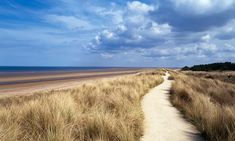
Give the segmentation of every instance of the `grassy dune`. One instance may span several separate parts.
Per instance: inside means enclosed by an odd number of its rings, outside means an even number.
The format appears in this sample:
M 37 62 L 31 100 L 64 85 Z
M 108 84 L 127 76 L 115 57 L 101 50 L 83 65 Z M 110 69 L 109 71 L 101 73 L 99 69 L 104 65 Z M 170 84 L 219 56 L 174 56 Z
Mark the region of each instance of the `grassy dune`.
M 205 78 L 218 80 L 229 83 L 235 84 L 235 72 L 233 71 L 226 71 L 222 72 L 216 71 L 207 72 L 203 71 L 185 71 L 184 73 L 188 75 L 191 75 L 197 77 L 201 77 Z
M 173 75 L 175 80 L 171 90 L 171 94 L 170 98 L 172 103 L 180 110 L 181 110 L 185 117 L 191 121 L 205 136 L 208 140 L 215 141 L 235 141 L 235 85 L 227 83 L 217 80 L 201 78 L 196 77 L 192 76 L 188 76 L 180 73 L 174 73 Z
M 87 83 L 72 89 L 52 91 L 45 93 L 40 93 L 30 96 L 26 96 L 2 98 L 0 100 L 1 107 L 0 110 L 0 141 L 21 141 L 25 140 L 32 141 L 71 141 L 75 140 L 88 141 L 134 141 L 139 140 L 143 133 L 143 114 L 140 102 L 143 95 L 151 88 L 161 83 L 162 82 L 161 73 L 159 70 L 154 72 L 146 72 L 135 75 L 132 75 Z

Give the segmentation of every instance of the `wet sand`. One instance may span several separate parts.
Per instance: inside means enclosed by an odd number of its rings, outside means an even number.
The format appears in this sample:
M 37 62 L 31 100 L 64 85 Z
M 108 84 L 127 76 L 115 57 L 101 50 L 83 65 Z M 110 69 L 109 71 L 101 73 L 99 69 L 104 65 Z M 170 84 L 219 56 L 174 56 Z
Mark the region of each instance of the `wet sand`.
M 6 74 L 1 73 L 0 76 L 0 94 L 1 96 L 12 95 L 27 94 L 31 94 L 38 91 L 44 91 L 54 89 L 58 89 L 69 88 L 74 87 L 80 84 L 81 82 L 86 81 L 95 80 L 101 78 L 105 78 L 123 75 L 138 73 L 142 69 L 110 69 L 106 70 L 95 70 L 91 71 L 69 72 L 50 72 L 28 73 L 30 72 L 24 73 L 4 73 Z

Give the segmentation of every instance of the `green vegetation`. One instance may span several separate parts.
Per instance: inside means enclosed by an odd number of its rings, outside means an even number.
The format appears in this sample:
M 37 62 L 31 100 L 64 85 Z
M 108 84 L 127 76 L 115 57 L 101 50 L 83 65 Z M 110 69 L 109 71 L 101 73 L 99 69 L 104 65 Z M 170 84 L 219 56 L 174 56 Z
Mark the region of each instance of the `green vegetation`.
M 200 71 L 213 71 L 218 70 L 222 71 L 227 70 L 235 70 L 235 63 L 227 62 L 223 63 L 216 63 L 201 65 L 195 65 L 191 67 L 186 66 L 182 68 L 182 70 L 186 71 L 184 70 Z

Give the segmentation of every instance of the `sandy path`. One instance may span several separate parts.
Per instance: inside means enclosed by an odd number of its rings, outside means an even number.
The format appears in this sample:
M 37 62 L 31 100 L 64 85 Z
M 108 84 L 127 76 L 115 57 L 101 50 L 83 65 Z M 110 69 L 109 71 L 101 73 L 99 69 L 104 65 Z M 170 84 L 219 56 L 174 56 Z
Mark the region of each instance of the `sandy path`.
M 142 110 L 143 108 L 145 118 L 144 123 L 145 124 L 144 135 L 142 139 L 140 140 L 145 141 L 201 141 L 203 140 L 200 136 L 199 132 L 188 122 L 184 119 L 183 119 L 181 115 L 177 109 L 173 107 L 169 101 L 169 95 L 168 95 L 171 85 L 172 81 L 168 80 L 169 75 L 167 72 L 164 78 L 164 82 L 150 91 L 149 93 L 144 96 L 142 103 Z

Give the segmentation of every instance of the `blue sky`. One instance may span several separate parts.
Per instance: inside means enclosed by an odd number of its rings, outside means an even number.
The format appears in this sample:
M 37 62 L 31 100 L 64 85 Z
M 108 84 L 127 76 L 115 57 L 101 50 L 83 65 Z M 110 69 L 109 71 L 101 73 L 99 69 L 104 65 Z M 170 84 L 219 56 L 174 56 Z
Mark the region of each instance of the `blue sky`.
M 195 64 L 228 61 L 235 61 L 235 0 L 142 0 L 138 1 L 110 0 L 0 0 L 0 65 L 11 66 L 94 66 L 131 66 L 142 67 L 146 66 L 157 67 L 178 67 Z

